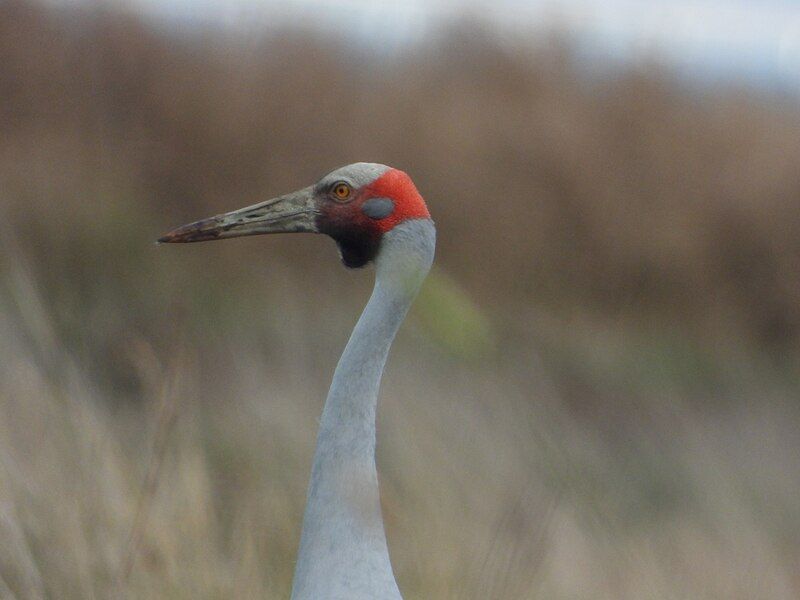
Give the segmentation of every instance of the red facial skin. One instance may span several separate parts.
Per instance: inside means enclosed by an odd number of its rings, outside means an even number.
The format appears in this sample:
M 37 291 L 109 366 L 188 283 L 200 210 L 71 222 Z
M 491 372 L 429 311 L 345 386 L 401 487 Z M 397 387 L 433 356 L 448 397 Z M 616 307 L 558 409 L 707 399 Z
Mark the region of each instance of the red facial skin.
M 371 198 L 389 198 L 395 203 L 395 210 L 388 216 L 379 220 L 370 219 L 383 234 L 398 224 L 408 219 L 415 219 L 430 218 L 430 214 L 424 201 L 411 179 L 405 172 L 395 169 L 391 169 L 363 189 L 363 196 L 362 203 Z
M 409 176 L 401 170 L 390 169 L 373 182 L 359 189 L 354 190 L 350 199 L 346 201 L 329 200 L 321 207 L 323 219 L 334 229 L 356 229 L 379 235 L 390 230 L 402 221 L 409 219 L 430 218 L 429 212 L 422 197 Z M 364 203 L 373 198 L 386 198 L 394 201 L 394 211 L 385 218 L 378 220 L 373 219 L 364 214 L 361 209 Z
M 333 237 L 339 244 L 345 264 L 352 267 L 362 266 L 375 257 L 382 235 L 406 220 L 430 218 L 430 214 L 424 201 L 410 177 L 402 171 L 395 169 L 390 169 L 369 184 L 352 192 L 351 199 L 342 202 L 329 197 L 321 202 L 320 213 L 317 222 L 320 231 Z M 394 210 L 383 219 L 373 219 L 362 212 L 363 204 L 373 198 L 386 198 L 394 202 Z

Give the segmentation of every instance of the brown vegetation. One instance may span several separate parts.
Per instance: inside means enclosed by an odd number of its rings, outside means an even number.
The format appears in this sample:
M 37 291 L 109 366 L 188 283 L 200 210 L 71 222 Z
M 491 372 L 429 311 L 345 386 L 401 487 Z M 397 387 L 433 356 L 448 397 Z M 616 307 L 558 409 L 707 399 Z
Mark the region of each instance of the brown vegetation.
M 381 412 L 379 458 L 390 542 L 401 586 L 409 598 L 795 598 L 800 591 L 800 479 L 796 361 L 800 344 L 800 110 L 792 101 L 734 89 L 688 90 L 656 66 L 587 79 L 563 45 L 496 38 L 473 24 L 460 26 L 401 56 L 375 58 L 330 35 L 310 31 L 234 32 L 171 29 L 128 14 L 98 9 L 57 10 L 14 0 L 0 4 L 0 597 L 5 598 L 227 598 L 286 597 L 317 416 L 333 366 L 370 285 L 370 272 L 344 272 L 329 241 L 308 235 L 158 249 L 151 242 L 170 227 L 295 188 L 356 159 L 389 163 L 411 173 L 438 221 L 438 270 L 400 338 L 389 367 Z M 150 457 L 154 435 L 163 460 L 154 485 Z M 172 411 L 178 416 L 166 440 L 153 431 Z M 143 480 L 152 497 L 140 501 Z

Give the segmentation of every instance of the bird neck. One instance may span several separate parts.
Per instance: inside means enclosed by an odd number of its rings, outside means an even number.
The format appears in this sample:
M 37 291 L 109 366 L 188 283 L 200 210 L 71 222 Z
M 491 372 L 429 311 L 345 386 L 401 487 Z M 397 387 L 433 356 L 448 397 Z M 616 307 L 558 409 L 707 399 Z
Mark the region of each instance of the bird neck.
M 375 457 L 377 399 L 381 377 L 391 344 L 432 262 L 435 239 L 433 224 L 428 219 L 405 222 L 384 235 L 376 264 L 376 279 L 373 292 L 353 332 L 336 369 L 322 415 L 310 483 L 292 595 L 293 600 L 329 598 L 372 599 L 401 598 L 391 568 L 381 513 Z

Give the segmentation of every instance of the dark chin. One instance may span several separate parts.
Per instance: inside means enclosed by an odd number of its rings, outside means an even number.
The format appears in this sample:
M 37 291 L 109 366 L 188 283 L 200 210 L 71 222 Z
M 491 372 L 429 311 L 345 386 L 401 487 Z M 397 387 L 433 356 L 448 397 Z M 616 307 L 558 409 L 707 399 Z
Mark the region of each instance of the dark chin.
M 366 225 L 357 226 L 325 215 L 319 215 L 316 222 L 319 232 L 326 234 L 335 240 L 339 249 L 342 262 L 347 268 L 363 268 L 376 257 L 380 245 L 381 233 L 376 228 L 372 227 L 368 219 Z
M 374 259 L 377 253 L 379 242 L 377 239 L 373 240 L 337 239 L 337 244 L 339 248 L 341 259 L 344 265 L 349 268 L 361 268 L 365 266 Z

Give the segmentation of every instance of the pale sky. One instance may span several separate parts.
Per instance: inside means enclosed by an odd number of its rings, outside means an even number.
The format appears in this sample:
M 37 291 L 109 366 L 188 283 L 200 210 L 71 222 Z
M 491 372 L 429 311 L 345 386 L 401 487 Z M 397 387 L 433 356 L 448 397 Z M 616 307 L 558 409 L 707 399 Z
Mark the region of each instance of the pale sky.
M 500 28 L 520 33 L 549 30 L 555 25 L 571 34 L 589 60 L 635 61 L 656 56 L 692 77 L 717 79 L 736 78 L 769 84 L 787 85 L 800 91 L 800 0 L 497 0 L 490 2 L 483 0 L 458 1 L 450 0 L 296 0 L 285 2 L 270 0 L 128 0 L 156 17 L 187 23 L 198 21 L 232 27 L 278 26 L 286 24 L 341 28 L 365 44 L 385 52 L 393 52 L 414 44 L 440 27 L 463 15 L 477 16 Z M 56 3 L 78 3 L 82 0 L 51 0 Z

